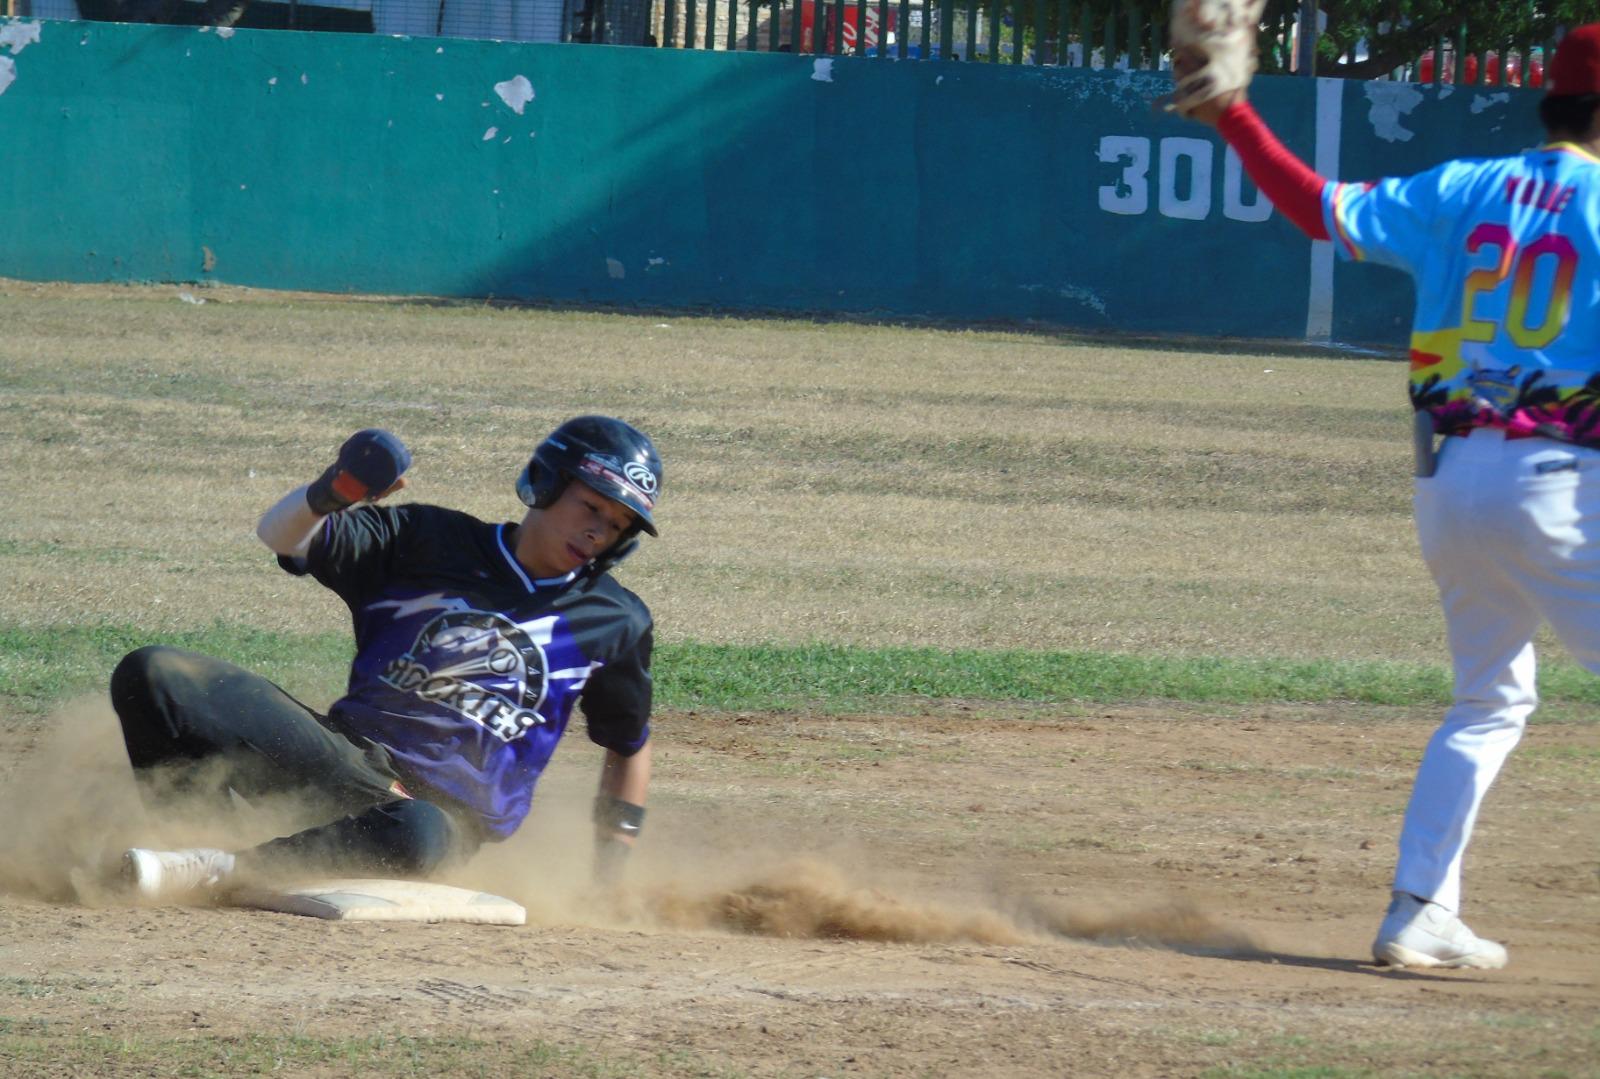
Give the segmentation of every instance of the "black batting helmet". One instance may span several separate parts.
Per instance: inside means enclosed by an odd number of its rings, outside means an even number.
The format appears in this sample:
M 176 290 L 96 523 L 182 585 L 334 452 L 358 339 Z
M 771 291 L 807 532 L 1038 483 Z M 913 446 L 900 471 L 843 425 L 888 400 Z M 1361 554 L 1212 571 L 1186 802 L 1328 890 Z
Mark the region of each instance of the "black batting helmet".
M 570 481 L 577 480 L 606 497 L 624 505 L 637 516 L 640 528 L 653 536 L 658 535 L 652 513 L 660 493 L 662 474 L 661 458 L 648 437 L 625 422 L 607 416 L 589 415 L 566 420 L 539 444 L 517 481 L 518 495 L 525 504 L 542 509 L 554 503 Z

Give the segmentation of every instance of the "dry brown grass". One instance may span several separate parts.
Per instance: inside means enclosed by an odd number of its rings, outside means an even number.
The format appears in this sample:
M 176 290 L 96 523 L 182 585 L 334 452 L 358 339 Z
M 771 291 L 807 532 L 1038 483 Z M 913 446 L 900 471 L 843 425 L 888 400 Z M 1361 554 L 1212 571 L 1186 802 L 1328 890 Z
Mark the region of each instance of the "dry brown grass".
M 256 516 L 284 490 L 315 475 L 350 430 L 375 424 L 397 430 L 416 451 L 412 495 L 496 518 L 518 514 L 511 482 L 538 436 L 568 414 L 593 410 L 623 415 L 655 435 L 668 465 L 662 536 L 621 573 L 651 603 L 667 636 L 713 641 L 826 639 L 853 643 L 1262 654 L 1441 661 L 1441 626 L 1409 526 L 1404 369 L 1383 359 L 1183 351 L 1030 334 L 673 316 L 501 310 L 203 291 L 204 305 L 181 301 L 178 290 L 10 285 L 0 286 L 0 610 L 11 624 L 110 621 L 164 629 L 222 620 L 291 631 L 342 627 L 337 601 L 275 572 L 251 536 Z

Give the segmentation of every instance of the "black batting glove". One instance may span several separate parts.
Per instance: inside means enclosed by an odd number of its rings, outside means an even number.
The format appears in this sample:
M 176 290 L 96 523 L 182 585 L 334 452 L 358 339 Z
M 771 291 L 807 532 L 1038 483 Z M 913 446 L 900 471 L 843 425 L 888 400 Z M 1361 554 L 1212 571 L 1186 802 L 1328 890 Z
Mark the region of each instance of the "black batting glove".
M 341 447 L 336 462 L 307 488 L 306 501 L 314 513 L 324 517 L 360 502 L 375 500 L 390 490 L 411 464 L 411 454 L 398 437 L 383 429 L 364 429 L 351 436 Z

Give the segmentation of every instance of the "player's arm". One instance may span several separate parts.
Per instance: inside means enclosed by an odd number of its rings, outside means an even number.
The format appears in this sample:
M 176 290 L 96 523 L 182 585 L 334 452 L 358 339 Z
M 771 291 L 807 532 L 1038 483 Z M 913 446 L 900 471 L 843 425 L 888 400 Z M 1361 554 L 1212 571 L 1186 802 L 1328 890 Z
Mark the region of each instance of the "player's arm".
M 304 557 L 323 518 L 357 503 L 376 501 L 405 487 L 404 473 L 411 461 L 410 453 L 397 437 L 386 431 L 370 429 L 358 432 L 344 443 L 335 462 L 313 483 L 294 488 L 264 514 L 257 526 L 257 537 L 276 554 L 291 557 Z
M 1250 178 L 1281 213 L 1315 241 L 1331 239 L 1323 218 L 1322 195 L 1328 181 L 1303 162 L 1275 136 L 1249 102 L 1243 88 L 1228 92 L 1195 105 L 1186 112 L 1190 118 L 1216 128 L 1236 153 Z M 1179 55 L 1174 59 L 1174 76 L 1181 78 L 1192 59 Z
M 651 771 L 651 744 L 647 742 L 630 756 L 608 749 L 605 753 L 593 810 L 595 849 L 595 876 L 602 883 L 613 883 L 620 874 L 623 863 L 641 831 L 645 812 L 645 802 Z

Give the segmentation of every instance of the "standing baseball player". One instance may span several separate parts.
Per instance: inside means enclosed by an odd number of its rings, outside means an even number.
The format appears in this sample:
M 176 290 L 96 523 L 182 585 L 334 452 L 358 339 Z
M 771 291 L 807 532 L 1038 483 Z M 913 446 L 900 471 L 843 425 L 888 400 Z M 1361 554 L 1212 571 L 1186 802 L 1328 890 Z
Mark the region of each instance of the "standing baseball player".
M 661 460 L 647 436 L 618 419 L 587 415 L 564 422 L 537 447 L 516 485 L 527 510 L 520 523 L 493 524 L 432 505 L 377 506 L 372 503 L 404 486 L 411 455 L 391 433 L 369 429 L 352 436 L 320 479 L 292 491 L 262 517 L 257 534 L 290 573 L 311 576 L 342 598 L 352 613 L 356 647 L 345 694 L 322 716 L 263 678 L 207 656 L 158 645 L 126 655 L 111 677 L 111 693 L 131 762 L 149 799 L 172 788 L 218 801 L 291 793 L 306 804 L 309 828 L 243 851 L 129 849 L 123 875 L 146 899 L 191 900 L 255 877 L 294 872 L 423 877 L 513 833 L 528 813 L 534 788 L 577 704 L 583 709 L 589 737 L 606 750 L 594 810 L 597 876 L 611 880 L 640 830 L 650 769 L 652 619 L 644 603 L 607 573 L 636 547 L 640 531 L 657 534 L 653 516 L 662 478 Z
M 1417 175 L 1368 183 L 1329 182 L 1299 161 L 1269 131 L 1246 100 L 1235 57 L 1215 64 L 1204 40 L 1175 53 L 1175 110 L 1217 127 L 1274 205 L 1313 239 L 1332 240 L 1344 257 L 1392 265 L 1413 275 L 1418 293 L 1410 349 L 1410 394 L 1420 432 L 1414 512 L 1422 553 L 1439 589 L 1453 662 L 1455 701 L 1424 751 L 1403 825 L 1391 903 L 1372 947 L 1377 961 L 1397 966 L 1499 968 L 1508 960 L 1502 945 L 1476 936 L 1460 919 L 1462 862 L 1482 801 L 1536 704 L 1533 634 L 1547 621 L 1577 660 L 1600 673 L 1600 115 L 1600 23 L 1569 32 L 1555 54 L 1540 112 L 1548 140 L 1536 150 L 1493 160 L 1455 160 Z M 1203 28 L 1226 28 L 1227 18 L 1202 22 Z M 1433 458 L 1435 432 L 1447 436 Z M 1188 0 L 1191 12 L 1209 0 Z

